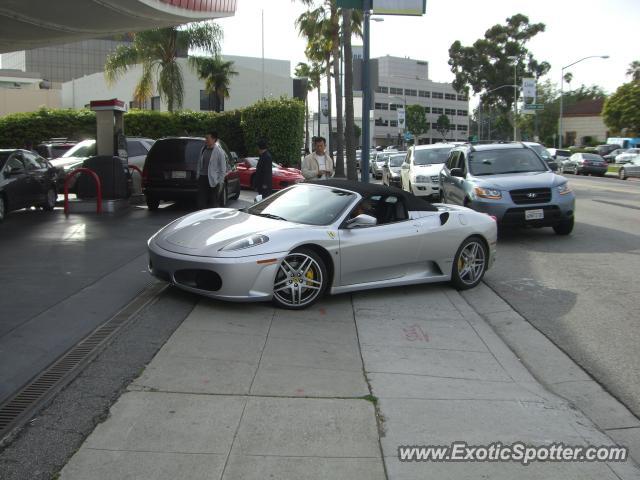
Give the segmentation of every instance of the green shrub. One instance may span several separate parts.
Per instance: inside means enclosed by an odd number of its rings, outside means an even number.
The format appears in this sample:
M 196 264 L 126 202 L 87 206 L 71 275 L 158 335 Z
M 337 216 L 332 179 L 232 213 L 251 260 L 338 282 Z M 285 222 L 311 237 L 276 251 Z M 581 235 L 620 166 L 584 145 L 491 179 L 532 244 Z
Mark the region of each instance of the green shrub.
M 243 155 L 256 153 L 255 141 L 262 136 L 268 139 L 274 160 L 289 165 L 296 164 L 303 138 L 304 104 L 297 100 L 283 98 L 276 100 L 263 100 L 250 107 L 221 113 L 184 111 L 174 113 L 142 110 L 132 110 L 126 113 L 124 119 L 126 135 L 156 138 L 171 136 L 203 136 L 214 129 L 231 150 Z M 34 145 L 54 137 L 66 137 L 72 140 L 95 138 L 96 132 L 95 113 L 87 109 L 78 110 L 68 109 L 43 109 L 33 112 L 13 114 L 0 118 L 0 148 L 20 148 L 30 143 Z
M 268 142 L 273 161 L 288 166 L 298 165 L 304 134 L 304 103 L 296 99 L 281 98 L 276 100 L 262 100 L 251 106 L 244 109 L 242 116 L 242 125 L 247 153 L 253 155 L 257 154 L 256 140 L 264 137 Z

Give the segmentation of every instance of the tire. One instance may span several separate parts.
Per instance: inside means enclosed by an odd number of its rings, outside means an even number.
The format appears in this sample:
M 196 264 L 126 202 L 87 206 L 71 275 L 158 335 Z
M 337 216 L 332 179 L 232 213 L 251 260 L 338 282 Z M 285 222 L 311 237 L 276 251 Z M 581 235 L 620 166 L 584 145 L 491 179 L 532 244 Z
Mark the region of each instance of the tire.
M 618 179 L 625 180 L 628 178 L 625 171 L 624 167 L 621 167 L 618 172 L 618 176 L 620 178 Z
M 238 200 L 240 196 L 240 188 L 238 185 L 238 190 L 231 196 L 231 200 Z
M 52 187 L 50 187 L 47 191 L 45 198 L 45 202 L 42 206 L 43 210 L 48 211 L 52 211 L 54 210 L 57 199 L 57 194 L 56 190 Z
M 145 200 L 149 211 L 154 211 L 158 210 L 160 202 L 160 200 L 154 196 L 152 195 L 146 194 L 145 196 Z
M 280 308 L 294 310 L 301 310 L 315 303 L 322 295 L 326 288 L 328 280 L 327 268 L 324 262 L 316 252 L 307 248 L 299 248 L 290 252 L 280 264 L 274 280 L 273 295 L 273 304 Z
M 553 226 L 553 228 L 554 232 L 558 235 L 569 235 L 572 231 L 574 227 L 574 218 L 572 217 L 571 219 L 563 221 L 557 225 Z
M 488 252 L 484 242 L 480 237 L 475 236 L 471 236 L 464 241 L 460 246 L 455 256 L 452 268 L 451 282 L 453 286 L 459 290 L 465 290 L 475 287 L 482 279 L 487 268 Z
M 0 195 L 0 222 L 1 224 L 4 220 L 8 212 L 7 206 L 8 208 L 8 206 L 6 201 L 4 195 Z

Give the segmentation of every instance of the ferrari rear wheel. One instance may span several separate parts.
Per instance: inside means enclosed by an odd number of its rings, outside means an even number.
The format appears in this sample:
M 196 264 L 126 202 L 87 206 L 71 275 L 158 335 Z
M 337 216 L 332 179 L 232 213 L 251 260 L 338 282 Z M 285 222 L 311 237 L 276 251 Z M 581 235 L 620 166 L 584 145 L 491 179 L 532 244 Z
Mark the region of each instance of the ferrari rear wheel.
M 452 269 L 452 277 L 451 281 L 454 286 L 460 290 L 463 290 L 475 287 L 482 279 L 486 270 L 488 257 L 487 249 L 483 241 L 477 237 L 468 237 L 462 244 L 457 251 Z
M 327 270 L 323 260 L 312 249 L 301 248 L 291 252 L 284 258 L 279 267 L 275 278 L 273 292 L 273 302 L 276 306 L 287 309 L 302 309 L 311 305 L 321 296 L 325 289 L 327 281 Z

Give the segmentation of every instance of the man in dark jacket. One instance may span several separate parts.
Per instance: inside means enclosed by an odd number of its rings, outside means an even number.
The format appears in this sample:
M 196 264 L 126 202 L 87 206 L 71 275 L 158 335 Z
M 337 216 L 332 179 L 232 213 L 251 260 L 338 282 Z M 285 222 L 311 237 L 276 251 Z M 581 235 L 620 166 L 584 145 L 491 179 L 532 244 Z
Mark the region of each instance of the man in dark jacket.
M 259 154 L 259 158 L 255 174 L 255 186 L 257 191 L 264 198 L 268 197 L 272 192 L 272 159 L 270 154 L 267 149 L 267 143 L 265 139 L 260 139 L 257 143 Z

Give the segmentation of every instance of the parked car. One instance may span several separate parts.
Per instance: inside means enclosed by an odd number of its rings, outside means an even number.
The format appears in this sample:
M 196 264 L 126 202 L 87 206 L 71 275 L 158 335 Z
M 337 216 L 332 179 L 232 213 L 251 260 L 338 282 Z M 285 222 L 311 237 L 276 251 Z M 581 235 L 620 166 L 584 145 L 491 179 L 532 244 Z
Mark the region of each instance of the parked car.
M 567 160 L 562 162 L 559 173 L 573 173 L 577 175 L 581 174 L 586 175 L 591 174 L 593 175 L 604 176 L 608 168 L 608 165 L 604 159 L 599 155 L 592 153 L 575 153 Z
M 616 159 L 617 156 L 628 151 L 628 149 L 623 148 L 619 148 L 614 150 L 608 154 L 603 156 L 603 157 L 607 163 L 615 163 Z
M 618 175 L 620 179 L 625 180 L 629 177 L 640 177 L 640 155 L 638 155 L 627 163 L 620 167 L 618 171 Z
M 51 160 L 59 157 L 74 146 L 77 142 L 69 140 L 65 138 L 53 138 L 48 141 L 42 142 L 35 147 L 35 151 L 44 159 Z
M 406 156 L 406 152 L 394 154 L 388 156 L 382 168 L 382 182 L 384 185 L 393 186 L 400 188 L 402 187 L 401 176 L 401 168 Z
M 0 222 L 4 220 L 7 214 L 12 211 L 33 206 L 40 207 L 50 212 L 54 209 L 57 197 L 56 180 L 56 169 L 46 160 L 30 151 L 18 149 L 2 149 L 0 153 Z
M 547 164 L 552 171 L 558 171 L 558 164 L 555 159 L 551 156 L 550 152 L 542 145 L 538 143 L 534 142 L 522 142 L 536 152 Z
M 565 149 L 548 148 L 547 150 L 550 154 L 553 159 L 557 161 L 558 167 L 562 160 L 569 158 L 572 154 L 570 150 L 566 149 Z
M 304 182 L 304 178 L 300 170 L 295 168 L 289 168 L 273 163 L 272 166 L 272 186 L 273 190 L 280 190 L 296 183 Z M 239 160 L 236 164 L 237 170 L 239 174 L 240 182 L 240 187 L 255 189 L 254 177 L 258 161 L 258 157 L 248 157 Z
M 401 183 L 402 189 L 413 193 L 414 195 L 432 197 L 438 198 L 440 193 L 440 179 L 439 174 L 451 150 L 456 145 L 449 143 L 441 143 L 437 144 L 410 146 L 404 162 L 401 168 Z
M 615 159 L 615 163 L 622 164 L 628 163 L 629 162 L 635 158 L 639 153 L 640 155 L 640 148 L 631 148 L 629 149 L 623 153 L 619 154 Z
M 198 189 L 197 182 L 197 167 L 200 153 L 204 145 L 204 138 L 194 137 L 172 137 L 157 140 L 153 145 L 146 158 L 143 171 L 142 186 L 148 208 L 152 210 L 157 210 L 161 201 L 189 200 L 196 201 Z M 221 195 L 221 205 L 226 205 L 227 200 L 240 198 L 240 182 L 239 173 L 235 166 L 229 161 L 230 153 L 224 143 L 220 142 L 227 157 L 227 172 Z
M 557 234 L 564 235 L 571 233 L 574 225 L 575 197 L 566 179 L 552 172 L 541 158 L 526 145 L 519 143 L 504 144 L 466 145 L 457 147 L 452 150 L 440 174 L 441 188 L 441 202 L 466 206 L 474 210 L 495 216 L 500 226 L 513 226 L 552 227 Z
M 366 289 L 450 281 L 458 290 L 475 287 L 492 264 L 496 251 L 497 230 L 494 219 L 461 207 L 435 206 L 409 193 L 386 186 L 332 179 L 298 184 L 281 191 L 243 210 L 198 211 L 172 222 L 148 240 L 149 273 L 184 290 L 221 300 L 271 301 L 280 308 L 302 309 L 311 305 L 326 292 L 337 294 Z
M 370 165 L 370 169 L 371 173 L 375 179 L 382 179 L 382 169 L 384 164 L 391 154 L 399 153 L 399 151 L 394 149 L 386 149 L 381 152 L 377 152 L 374 158 L 372 158 Z
M 621 145 L 615 144 L 603 144 L 595 147 L 596 151 L 597 154 L 603 157 L 609 154 L 615 150 L 621 148 Z

